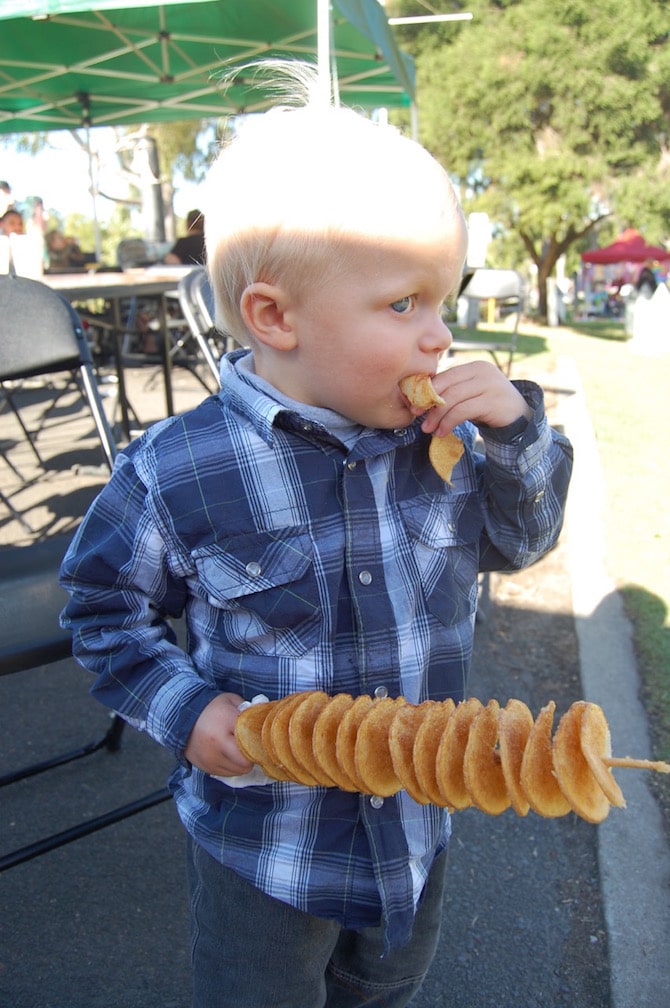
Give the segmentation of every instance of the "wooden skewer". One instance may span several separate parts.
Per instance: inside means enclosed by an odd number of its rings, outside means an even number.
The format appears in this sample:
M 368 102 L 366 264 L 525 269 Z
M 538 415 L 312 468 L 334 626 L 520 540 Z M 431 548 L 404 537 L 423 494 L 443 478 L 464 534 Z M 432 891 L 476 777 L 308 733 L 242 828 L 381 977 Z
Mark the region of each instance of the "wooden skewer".
M 670 764 L 662 761 L 652 761 L 644 759 L 636 759 L 628 757 L 602 757 L 602 762 L 609 767 L 632 768 L 651 770 L 662 773 L 670 773 Z

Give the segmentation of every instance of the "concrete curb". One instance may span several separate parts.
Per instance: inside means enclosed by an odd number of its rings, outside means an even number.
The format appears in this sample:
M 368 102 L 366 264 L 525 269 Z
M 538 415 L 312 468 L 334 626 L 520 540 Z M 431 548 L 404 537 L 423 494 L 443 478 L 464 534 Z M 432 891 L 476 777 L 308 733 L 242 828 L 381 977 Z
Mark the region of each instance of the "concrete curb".
M 596 440 L 576 366 L 570 358 L 559 359 L 558 385 L 575 391 L 560 405 L 559 418 L 575 449 L 575 465 L 566 518 L 566 531 L 571 569 L 574 614 L 579 644 L 583 697 L 601 705 L 607 714 L 616 755 L 631 755 L 647 759 L 651 753 L 646 714 L 639 698 L 639 680 L 632 644 L 631 627 L 623 609 L 622 600 L 608 574 L 603 529 L 606 495 Z M 660 1008 L 668 1003 L 670 987 L 670 851 L 664 835 L 660 811 L 649 789 L 646 772 L 620 771 L 619 779 L 629 804 L 626 812 L 615 809 L 597 831 L 602 893 L 608 931 L 612 1008 Z

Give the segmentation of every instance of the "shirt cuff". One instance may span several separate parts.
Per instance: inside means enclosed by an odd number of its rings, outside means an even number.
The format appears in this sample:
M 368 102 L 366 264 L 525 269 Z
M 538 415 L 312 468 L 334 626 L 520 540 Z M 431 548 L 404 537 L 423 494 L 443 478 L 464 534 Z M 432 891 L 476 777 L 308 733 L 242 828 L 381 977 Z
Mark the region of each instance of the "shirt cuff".
M 526 446 L 536 440 L 544 417 L 544 393 L 540 386 L 534 382 L 525 380 L 517 380 L 512 382 L 533 412 L 531 419 L 521 416 L 511 423 L 503 427 L 491 427 L 485 424 L 479 425 L 479 430 L 485 442 L 493 442 L 504 445 L 521 445 Z
M 189 765 L 184 757 L 184 751 L 195 723 L 206 706 L 221 693 L 191 674 L 182 673 L 174 676 L 158 691 L 153 699 L 147 719 L 147 732 L 157 741 L 172 752 L 182 765 Z

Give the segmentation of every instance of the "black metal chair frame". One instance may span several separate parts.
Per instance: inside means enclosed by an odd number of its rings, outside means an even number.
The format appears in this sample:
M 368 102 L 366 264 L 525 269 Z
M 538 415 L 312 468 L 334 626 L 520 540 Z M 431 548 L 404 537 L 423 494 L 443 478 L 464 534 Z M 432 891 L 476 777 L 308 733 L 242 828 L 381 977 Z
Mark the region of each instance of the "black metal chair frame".
M 81 382 L 81 389 L 94 421 L 106 463 L 111 470 L 116 452 L 113 436 L 98 392 L 91 354 L 79 316 L 66 299 L 43 283 L 11 274 L 0 276 L 0 390 L 12 410 L 40 465 L 42 461 L 33 436 L 23 421 L 8 383 L 30 378 L 52 376 L 64 372 Z
M 116 454 L 116 448 L 98 391 L 89 347 L 78 315 L 67 300 L 40 282 L 12 275 L 0 276 L 0 380 L 12 381 L 66 371 L 78 376 L 98 433 L 106 463 L 111 471 Z M 0 675 L 14 674 L 64 659 L 71 655 L 71 636 L 60 630 L 57 619 L 61 601 L 56 591 L 58 569 L 63 549 L 52 544 L 18 548 L 13 552 L 3 551 L 3 579 L 0 588 Z M 165 788 L 152 794 L 0 857 L 0 871 L 24 862 L 166 800 L 170 796 Z M 43 761 L 24 767 L 0 777 L 1 788 L 92 754 L 104 748 L 113 753 L 120 748 L 124 722 L 117 714 L 113 714 L 108 728 L 102 737 Z M 24 636 L 17 632 L 16 605 L 24 589 L 21 606 L 31 613 Z M 21 425 L 32 445 L 30 433 Z
M 178 296 L 182 313 L 205 361 L 216 381 L 218 387 L 220 383 L 219 360 L 222 353 L 233 348 L 234 340 L 218 331 L 215 326 L 213 316 L 213 300 L 209 277 L 206 267 L 202 266 L 195 268 L 180 279 L 178 286 Z
M 454 339 L 449 351 L 450 356 L 458 352 L 484 352 L 489 354 L 498 368 L 509 376 L 517 346 L 519 324 L 524 302 L 524 284 L 521 275 L 514 270 L 502 269 L 477 268 L 465 275 L 458 295 L 483 303 L 494 301 L 497 307 L 515 314 L 515 324 L 507 340 L 463 340 L 458 337 L 458 329 L 454 327 Z

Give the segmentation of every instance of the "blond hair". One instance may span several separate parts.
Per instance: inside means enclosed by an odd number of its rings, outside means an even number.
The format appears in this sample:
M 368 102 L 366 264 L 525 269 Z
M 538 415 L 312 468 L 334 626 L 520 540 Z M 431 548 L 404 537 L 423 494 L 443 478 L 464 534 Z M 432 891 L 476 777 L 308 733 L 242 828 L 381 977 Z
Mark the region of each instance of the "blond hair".
M 239 306 L 245 287 L 256 281 L 291 284 L 298 289 L 342 262 L 353 240 L 419 243 L 439 240 L 453 233 L 455 219 L 462 216 L 453 188 L 445 171 L 426 150 L 393 127 L 376 123 L 351 109 L 328 104 L 317 94 L 314 68 L 304 64 L 272 65 L 282 79 L 289 81 L 289 105 L 284 94 L 279 105 L 243 121 L 230 142 L 223 147 L 209 172 L 205 210 L 207 258 L 214 292 L 217 327 L 245 343 L 246 333 Z

